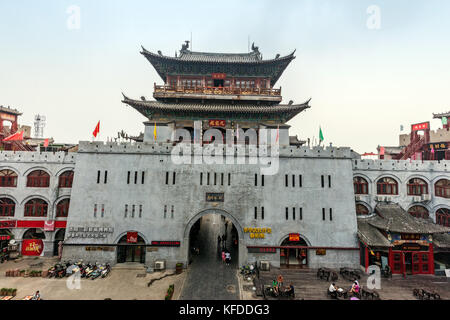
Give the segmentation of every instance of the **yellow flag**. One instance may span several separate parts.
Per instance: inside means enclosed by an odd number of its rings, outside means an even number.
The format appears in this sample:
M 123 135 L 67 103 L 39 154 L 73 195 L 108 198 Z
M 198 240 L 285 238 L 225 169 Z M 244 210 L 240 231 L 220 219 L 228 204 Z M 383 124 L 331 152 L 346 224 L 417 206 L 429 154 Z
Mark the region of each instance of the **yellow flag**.
M 157 138 L 156 123 L 155 121 L 154 130 L 154 139 L 156 142 Z

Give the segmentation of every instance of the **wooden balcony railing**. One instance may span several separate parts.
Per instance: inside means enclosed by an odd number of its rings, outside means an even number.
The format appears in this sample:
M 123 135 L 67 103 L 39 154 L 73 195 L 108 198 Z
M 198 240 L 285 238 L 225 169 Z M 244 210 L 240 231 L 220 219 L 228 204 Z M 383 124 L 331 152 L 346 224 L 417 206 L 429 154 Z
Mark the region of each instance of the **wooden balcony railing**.
M 248 88 L 226 87 L 207 87 L 191 86 L 189 87 L 185 86 L 181 86 L 159 85 L 154 84 L 154 93 L 172 93 L 195 94 L 204 94 L 227 95 L 253 95 L 276 96 L 281 96 L 281 86 L 279 89 L 269 88 Z

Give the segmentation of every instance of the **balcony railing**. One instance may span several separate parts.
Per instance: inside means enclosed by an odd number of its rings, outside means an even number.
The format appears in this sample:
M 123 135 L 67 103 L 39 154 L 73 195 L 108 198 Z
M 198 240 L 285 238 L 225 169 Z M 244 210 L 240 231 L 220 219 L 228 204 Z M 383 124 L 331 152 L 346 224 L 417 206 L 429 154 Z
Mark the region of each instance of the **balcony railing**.
M 277 89 L 271 88 L 248 88 L 226 87 L 215 87 L 187 86 L 156 85 L 155 83 L 154 88 L 154 93 L 165 93 L 198 94 L 203 94 L 226 95 L 257 95 L 270 96 L 281 97 L 281 88 Z

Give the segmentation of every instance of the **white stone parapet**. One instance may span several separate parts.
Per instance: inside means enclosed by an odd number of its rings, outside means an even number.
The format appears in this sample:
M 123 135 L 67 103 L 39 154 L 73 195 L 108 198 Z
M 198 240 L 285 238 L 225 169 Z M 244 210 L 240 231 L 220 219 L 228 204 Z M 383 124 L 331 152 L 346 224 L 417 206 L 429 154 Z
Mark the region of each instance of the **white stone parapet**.
M 352 161 L 353 170 L 363 170 L 386 171 L 434 171 L 438 172 L 447 171 L 450 167 L 450 160 L 431 161 L 413 160 L 388 160 L 356 159 Z
M 59 152 L 50 152 L 28 151 L 0 151 L 0 162 L 36 162 L 59 163 L 75 163 L 76 159 L 76 153 L 72 152 L 71 153 Z
M 124 143 L 114 142 L 98 142 L 80 141 L 78 152 L 83 153 L 111 153 L 150 154 L 171 154 L 175 144 L 173 143 L 159 143 L 137 142 L 128 142 Z M 327 146 L 326 148 L 317 146 L 311 148 L 304 146 L 279 146 L 279 157 L 297 158 L 301 157 L 322 158 L 352 158 L 350 147 L 331 147 Z M 238 149 L 245 148 L 245 155 L 249 155 L 249 149 L 252 147 L 258 150 L 265 147 L 261 146 L 256 147 L 247 145 L 231 145 L 217 144 L 214 148 L 222 148 L 224 156 L 231 150 L 238 154 Z M 202 150 L 212 146 L 208 144 L 202 146 L 190 144 L 191 154 L 196 154 L 199 147 Z M 268 154 L 271 155 L 271 147 L 267 146 Z

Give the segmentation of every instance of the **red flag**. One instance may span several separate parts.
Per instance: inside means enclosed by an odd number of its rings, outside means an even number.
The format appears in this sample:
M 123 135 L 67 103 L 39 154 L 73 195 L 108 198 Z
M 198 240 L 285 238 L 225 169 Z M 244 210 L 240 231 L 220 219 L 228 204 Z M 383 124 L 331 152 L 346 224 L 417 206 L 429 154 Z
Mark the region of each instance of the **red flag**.
M 95 128 L 94 132 L 93 133 L 94 137 L 97 137 L 98 134 L 100 129 L 100 121 L 99 121 Z
M 3 141 L 14 141 L 23 140 L 23 131 L 19 132 L 18 132 L 3 139 Z
M 380 147 L 379 152 L 380 155 L 384 155 L 385 153 L 385 148 L 384 147 Z
M 49 143 L 49 139 L 48 138 L 44 140 L 44 147 L 48 147 Z

